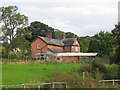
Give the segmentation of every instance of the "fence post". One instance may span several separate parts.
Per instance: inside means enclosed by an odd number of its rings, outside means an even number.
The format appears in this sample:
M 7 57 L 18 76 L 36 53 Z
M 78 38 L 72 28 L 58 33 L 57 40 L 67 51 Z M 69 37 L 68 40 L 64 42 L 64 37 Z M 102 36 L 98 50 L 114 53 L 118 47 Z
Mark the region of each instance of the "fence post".
M 23 87 L 24 89 L 25 87 L 24 83 L 23 85 L 22 83 Z
M 68 88 L 66 82 L 65 84 L 66 88 Z
M 115 85 L 114 78 L 113 80 L 113 85 Z
M 83 72 L 83 80 L 85 77 L 85 72 Z
M 54 81 L 52 87 L 53 88 L 55 88 Z
M 6 85 L 6 90 L 7 90 L 7 86 Z
M 40 85 L 38 85 L 38 90 L 40 90 Z

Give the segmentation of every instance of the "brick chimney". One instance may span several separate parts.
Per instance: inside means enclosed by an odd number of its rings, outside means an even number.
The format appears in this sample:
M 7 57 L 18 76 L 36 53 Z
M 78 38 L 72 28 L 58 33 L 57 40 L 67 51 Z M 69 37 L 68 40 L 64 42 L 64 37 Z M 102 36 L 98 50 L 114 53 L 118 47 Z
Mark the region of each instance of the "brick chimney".
M 61 38 L 62 40 L 66 38 L 66 37 L 65 33 L 62 33 L 62 37 Z
M 47 38 L 51 40 L 52 38 L 52 33 L 47 33 L 46 35 L 46 39 Z

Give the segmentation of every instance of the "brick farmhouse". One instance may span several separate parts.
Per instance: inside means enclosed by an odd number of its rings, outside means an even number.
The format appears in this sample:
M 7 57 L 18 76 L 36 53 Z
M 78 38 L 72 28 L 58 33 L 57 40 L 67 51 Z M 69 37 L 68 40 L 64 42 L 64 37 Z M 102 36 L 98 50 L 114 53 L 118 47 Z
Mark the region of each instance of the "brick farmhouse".
M 34 59 L 42 59 L 40 60 L 45 59 L 43 60 L 52 59 L 68 60 L 76 61 L 80 60 L 84 56 L 83 53 L 80 53 L 80 44 L 78 40 L 76 39 L 78 38 L 65 38 L 65 34 L 62 34 L 61 39 L 53 39 L 52 37 L 52 33 L 48 33 L 47 35 L 46 33 L 46 37 L 37 36 L 39 37 L 33 41 L 30 46 L 31 48 L 31 58 Z M 91 55 L 87 54 L 88 56 L 92 57 L 96 56 L 96 53 L 95 53 Z M 83 56 L 81 56 L 82 54 Z

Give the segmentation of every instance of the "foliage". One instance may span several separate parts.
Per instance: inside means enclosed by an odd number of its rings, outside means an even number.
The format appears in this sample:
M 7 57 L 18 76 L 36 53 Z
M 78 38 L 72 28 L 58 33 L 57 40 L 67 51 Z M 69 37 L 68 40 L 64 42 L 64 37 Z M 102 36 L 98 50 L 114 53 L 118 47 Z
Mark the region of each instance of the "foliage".
M 80 45 L 81 47 L 80 46 L 81 52 L 88 52 L 89 46 L 91 39 L 91 37 L 90 36 L 87 36 L 83 37 L 78 37 L 78 41 L 80 42 Z
M 12 48 L 12 41 L 21 31 L 24 35 L 23 29 L 19 29 L 21 28 L 24 28 L 25 26 L 26 24 L 27 26 L 28 21 L 28 17 L 24 15 L 21 15 L 21 14 L 17 12 L 18 8 L 17 6 L 10 6 L 6 7 L 1 7 L 0 10 L 1 14 L 0 15 L 1 19 L 0 17 L 2 23 L 3 23 L 2 27 L 2 31 L 4 36 L 3 35 L 3 39 L 8 39 L 10 42 L 10 51 Z
M 87 76 L 83 79 L 83 76 L 79 75 L 78 73 L 72 72 L 66 73 L 58 71 L 56 71 L 52 73 L 47 80 L 47 82 L 67 82 L 67 87 L 72 88 L 108 88 L 109 86 L 109 88 L 114 86 L 110 85 L 112 86 L 106 85 L 104 85 L 100 83 L 95 79 L 91 78 L 93 77 Z M 57 85 L 56 88 L 58 88 Z
M 111 79 L 109 80 L 114 79 L 120 79 L 119 75 L 118 74 L 119 70 L 118 72 L 118 65 L 114 64 L 107 66 L 107 73 L 103 75 L 103 79 L 109 79 L 107 80 Z
M 25 38 L 31 42 L 37 38 L 39 36 L 44 36 L 45 38 L 46 33 L 47 33 L 51 32 L 54 36 L 54 29 L 51 27 L 50 27 L 47 25 L 38 21 L 33 21 L 35 22 L 31 22 L 30 26 L 27 27 L 28 30 L 32 33 L 32 37 L 31 38 L 27 37 Z
M 0 47 L 0 54 L 2 54 L 2 56 L 3 58 L 7 57 L 7 51 L 5 47 Z M 1 52 L 2 52 L 3 53 L 1 53 Z
M 113 43 L 113 39 L 114 40 L 111 33 L 102 31 L 97 34 L 93 36 L 93 38 L 90 43 L 89 48 L 89 52 L 99 52 L 97 53 L 101 56 L 109 56 L 110 54 L 110 52 L 112 52 L 113 45 L 112 47 Z
M 93 62 L 82 66 L 78 69 L 77 70 L 78 73 L 81 74 L 84 72 L 88 73 L 90 75 L 94 78 L 97 78 L 99 74 L 100 76 L 101 74 L 100 78 L 101 76 L 101 79 L 119 79 L 118 73 L 119 74 L 118 68 L 119 70 L 118 65 L 114 64 L 110 64 L 112 65 L 108 64 L 109 63 L 106 61 L 109 61 L 103 58 L 103 59 L 98 58 L 93 61 Z
M 27 40 L 26 40 L 24 36 L 18 35 L 16 35 L 18 36 L 14 38 L 13 43 L 13 48 L 19 48 L 21 51 L 22 56 L 21 59 L 26 59 L 31 57 L 29 57 L 30 55 L 30 47 L 29 46 L 30 42 Z M 16 57 L 16 59 L 17 59 L 17 58 Z
M 117 24 L 119 25 L 115 25 L 115 29 L 113 31 L 112 29 L 112 34 L 114 38 L 116 49 L 115 58 L 114 59 L 114 63 L 116 63 L 120 64 L 120 23 Z
M 61 37 L 64 32 L 57 29 L 55 29 L 54 34 L 54 38 L 57 39 L 61 39 Z
M 10 50 L 9 57 L 9 59 L 25 59 L 26 58 L 26 54 L 29 52 L 26 50 L 24 51 L 24 55 L 22 50 L 18 48 L 14 48 L 11 52 Z
M 79 37 L 75 34 L 71 32 L 66 32 L 65 35 L 66 33 L 66 38 L 76 38 Z

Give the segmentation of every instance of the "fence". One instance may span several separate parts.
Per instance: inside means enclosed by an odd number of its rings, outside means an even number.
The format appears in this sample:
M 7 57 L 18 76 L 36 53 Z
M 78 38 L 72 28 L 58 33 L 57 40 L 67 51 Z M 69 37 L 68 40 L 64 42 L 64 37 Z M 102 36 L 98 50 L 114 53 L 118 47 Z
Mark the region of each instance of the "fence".
M 32 86 L 37 85 L 39 90 L 41 89 L 39 88 L 43 85 L 52 85 L 52 88 L 55 88 L 55 85 L 58 84 L 64 84 L 66 89 L 67 87 L 68 89 L 67 84 L 66 82 L 52 82 L 50 83 L 37 83 L 27 84 L 23 84 L 11 85 L 0 85 L 0 87 L 5 87 L 6 89 L 7 90 L 8 87 L 12 87 L 23 86 L 21 87 L 26 88 L 26 86 Z
M 115 82 L 120 82 L 120 80 L 101 80 L 98 82 L 104 82 L 102 83 L 108 82 L 112 82 L 114 86 L 115 84 Z
M 52 85 L 52 89 L 53 87 L 54 89 L 56 84 L 61 84 L 65 85 L 65 88 L 69 88 L 67 82 L 52 82 L 50 83 L 36 83 L 28 84 L 24 84 L 10 85 L 0 85 L 0 87 L 5 87 L 6 89 L 7 90 L 7 88 L 12 87 L 22 86 L 24 88 L 28 88 L 25 86 L 32 86 L 37 85 L 38 86 L 38 90 L 40 90 L 41 86 L 46 85 Z M 115 82 L 120 82 L 120 80 L 101 80 L 98 82 L 102 83 L 101 82 L 103 83 L 108 82 L 113 82 L 113 85 L 115 85 Z

